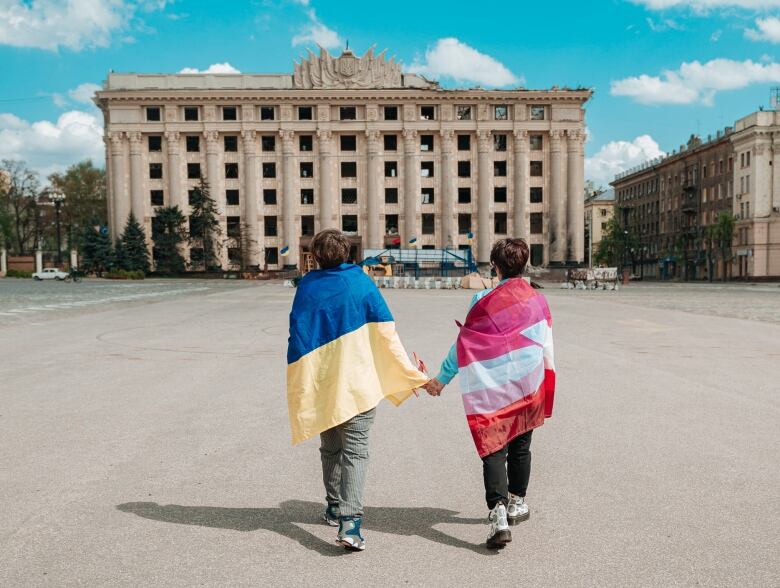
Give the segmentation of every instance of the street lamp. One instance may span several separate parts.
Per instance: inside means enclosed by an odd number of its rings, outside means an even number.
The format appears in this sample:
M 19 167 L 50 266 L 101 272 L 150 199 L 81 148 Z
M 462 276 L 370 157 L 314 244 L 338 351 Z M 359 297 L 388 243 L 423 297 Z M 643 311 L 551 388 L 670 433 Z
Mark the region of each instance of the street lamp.
M 49 199 L 55 204 L 56 220 L 57 255 L 57 267 L 61 266 L 61 235 L 60 212 L 61 207 L 66 197 L 64 193 L 58 191 L 54 191 L 50 193 Z

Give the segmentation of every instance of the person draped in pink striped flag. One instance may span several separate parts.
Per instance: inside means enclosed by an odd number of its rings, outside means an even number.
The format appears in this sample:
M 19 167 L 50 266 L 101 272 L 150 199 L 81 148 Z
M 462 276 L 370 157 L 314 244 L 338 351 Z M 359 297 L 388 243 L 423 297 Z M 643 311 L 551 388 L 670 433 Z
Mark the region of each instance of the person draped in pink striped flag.
M 512 540 L 509 526 L 528 519 L 531 514 L 525 500 L 530 474 L 531 457 L 530 448 L 532 432 L 552 415 L 555 386 L 555 378 L 551 315 L 545 298 L 521 277 L 529 257 L 528 245 L 521 239 L 501 239 L 494 244 L 490 255 L 491 265 L 500 281 L 497 287 L 475 293 L 464 325 L 458 324 L 460 330 L 457 340 L 442 364 L 439 374 L 424 386 L 430 395 L 439 396 L 445 386 L 458 374 L 468 423 L 477 451 L 482 459 L 486 501 L 489 510 L 487 547 L 502 548 Z

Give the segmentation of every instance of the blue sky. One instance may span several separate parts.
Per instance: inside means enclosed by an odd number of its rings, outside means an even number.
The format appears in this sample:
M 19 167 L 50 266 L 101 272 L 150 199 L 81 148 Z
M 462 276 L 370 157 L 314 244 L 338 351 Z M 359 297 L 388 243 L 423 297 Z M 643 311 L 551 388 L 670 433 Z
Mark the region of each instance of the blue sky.
M 350 1 L 295 0 L 211 1 L 195 0 L 0 0 L 0 158 L 24 159 L 44 174 L 89 156 L 102 165 L 101 119 L 88 97 L 109 71 L 177 72 L 183 69 L 233 68 L 242 72 L 292 72 L 292 60 L 317 41 L 337 52 L 346 41 L 360 54 L 372 44 L 397 56 L 407 68 L 440 80 L 445 85 L 545 88 L 555 85 L 592 87 L 596 94 L 587 107 L 587 176 L 604 184 L 615 172 L 683 144 L 691 133 L 710 134 L 769 102 L 770 88 L 780 84 L 780 0 L 608 0 L 500 3 L 395 1 L 387 4 Z

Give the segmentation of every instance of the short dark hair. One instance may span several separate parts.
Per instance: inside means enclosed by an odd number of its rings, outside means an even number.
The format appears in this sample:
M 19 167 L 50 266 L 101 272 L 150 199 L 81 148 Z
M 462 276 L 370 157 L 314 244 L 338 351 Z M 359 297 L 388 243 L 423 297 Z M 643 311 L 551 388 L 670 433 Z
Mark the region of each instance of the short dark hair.
M 350 251 L 350 241 L 343 233 L 335 229 L 326 229 L 316 234 L 312 240 L 310 248 L 313 256 L 320 268 L 326 269 L 335 267 L 347 261 Z
M 507 238 L 496 241 L 491 249 L 490 260 L 491 262 L 501 274 L 503 279 L 515 277 L 521 275 L 525 268 L 529 257 L 529 249 L 526 243 L 523 239 L 515 238 Z

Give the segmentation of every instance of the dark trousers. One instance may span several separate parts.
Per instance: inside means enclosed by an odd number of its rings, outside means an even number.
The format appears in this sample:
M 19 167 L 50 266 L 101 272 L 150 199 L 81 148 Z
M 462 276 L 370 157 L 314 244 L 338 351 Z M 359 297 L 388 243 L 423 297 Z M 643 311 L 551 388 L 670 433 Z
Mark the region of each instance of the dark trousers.
M 483 458 L 483 473 L 486 499 L 488 508 L 492 510 L 498 503 L 508 504 L 508 492 L 525 498 L 529 480 L 531 461 L 530 445 L 533 430 L 529 431 L 515 438 L 506 446 L 494 453 Z

